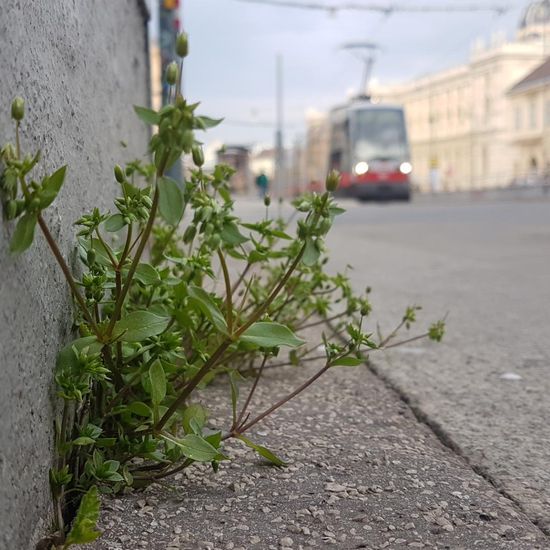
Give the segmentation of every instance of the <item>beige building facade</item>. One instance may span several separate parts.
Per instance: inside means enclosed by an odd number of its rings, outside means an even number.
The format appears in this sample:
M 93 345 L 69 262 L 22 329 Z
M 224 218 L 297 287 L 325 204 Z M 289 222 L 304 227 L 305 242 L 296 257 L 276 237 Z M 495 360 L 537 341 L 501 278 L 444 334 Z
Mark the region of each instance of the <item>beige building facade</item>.
M 508 93 L 511 102 L 514 119 L 514 133 L 513 137 L 514 155 L 513 161 L 515 182 L 519 184 L 542 183 L 550 184 L 550 57 L 547 60 L 514 86 Z
M 375 90 L 376 100 L 404 105 L 405 110 L 416 186 L 422 191 L 461 190 L 507 186 L 518 181 L 534 170 L 527 144 L 533 132 L 542 128 L 542 115 L 545 105 L 541 90 L 534 100 L 509 93 L 511 89 L 544 61 L 550 43 L 550 0 L 528 4 L 515 41 L 507 42 L 496 39 L 490 47 L 475 46 L 468 62 L 460 66 L 401 84 Z M 540 172 L 548 157 L 537 151 L 536 170 Z M 517 102 L 528 102 L 529 107 L 517 106 Z

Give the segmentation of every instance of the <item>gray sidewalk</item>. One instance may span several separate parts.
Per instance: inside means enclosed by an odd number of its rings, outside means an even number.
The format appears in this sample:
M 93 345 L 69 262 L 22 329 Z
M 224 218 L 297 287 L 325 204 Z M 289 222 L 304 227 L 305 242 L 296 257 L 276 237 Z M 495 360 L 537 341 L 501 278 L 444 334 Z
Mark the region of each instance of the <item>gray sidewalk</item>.
M 406 404 L 365 366 L 354 369 L 333 369 L 303 394 L 246 435 L 289 461 L 287 469 L 272 468 L 238 442 L 229 442 L 227 450 L 234 461 L 223 463 L 217 475 L 204 466 L 193 467 L 160 485 L 116 499 L 105 499 L 100 526 L 105 535 L 87 548 L 106 549 L 275 549 L 359 548 L 374 549 L 422 548 L 528 550 L 550 548 L 550 541 L 517 507 L 473 471 L 464 460 L 442 445 L 432 432 L 415 418 Z M 317 368 L 313 365 L 302 368 L 281 368 L 268 371 L 252 405 L 257 412 L 294 388 Z M 205 390 L 205 402 L 215 403 L 216 415 L 210 424 L 226 429 L 230 412 L 229 389 L 221 379 Z

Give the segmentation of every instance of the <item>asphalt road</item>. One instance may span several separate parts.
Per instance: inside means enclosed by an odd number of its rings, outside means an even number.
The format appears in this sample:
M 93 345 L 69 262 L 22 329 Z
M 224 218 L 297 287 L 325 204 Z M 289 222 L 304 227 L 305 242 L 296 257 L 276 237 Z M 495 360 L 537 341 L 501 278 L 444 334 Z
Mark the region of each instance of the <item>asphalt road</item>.
M 423 306 L 415 333 L 449 311 L 446 338 L 440 345 L 423 342 L 373 356 L 376 367 L 463 455 L 472 465 L 519 505 L 536 524 L 550 534 L 550 201 L 526 202 L 435 204 L 384 204 L 362 205 L 348 202 L 348 212 L 338 220 L 328 240 L 334 269 L 353 263 L 352 280 L 358 289 L 371 285 L 374 310 L 370 325 L 374 331 L 377 320 L 387 332 L 401 316 L 407 305 L 419 304 Z

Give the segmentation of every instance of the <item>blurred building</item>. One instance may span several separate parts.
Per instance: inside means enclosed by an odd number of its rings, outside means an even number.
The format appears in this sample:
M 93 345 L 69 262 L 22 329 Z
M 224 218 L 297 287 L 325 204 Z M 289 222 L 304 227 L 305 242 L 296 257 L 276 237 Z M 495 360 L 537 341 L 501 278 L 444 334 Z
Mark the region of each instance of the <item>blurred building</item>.
M 251 153 L 250 164 L 250 168 L 254 178 L 263 172 L 272 183 L 274 181 L 275 171 L 275 163 L 276 153 L 275 148 L 259 146 L 253 149 Z
M 231 191 L 238 193 L 249 193 L 253 185 L 250 164 L 250 152 L 248 147 L 237 145 L 227 145 L 218 151 L 217 156 L 218 163 L 224 163 L 233 167 L 236 171 L 230 181 Z
M 508 94 L 511 102 L 514 122 L 514 133 L 513 137 L 514 153 L 514 183 L 521 184 L 538 183 L 542 181 L 548 183 L 550 176 L 550 57 L 518 83 L 512 87 Z
M 542 62 L 550 50 L 550 0 L 541 0 L 529 4 L 520 23 L 515 40 L 509 43 L 497 35 L 488 47 L 478 43 L 473 48 L 469 61 L 465 64 L 404 83 L 375 90 L 375 94 L 380 100 L 405 106 L 415 183 L 422 190 L 454 190 L 503 186 L 511 183 L 524 172 L 533 169 L 529 148 L 525 146 L 525 138 L 518 138 L 524 116 L 540 125 L 543 100 L 539 89 L 539 100 L 533 101 L 533 92 L 510 91 Z M 536 170 L 546 164 L 545 153 L 538 151 Z
M 158 110 L 162 107 L 162 83 L 161 54 L 159 45 L 157 41 L 151 41 L 149 49 L 150 67 L 151 95 L 151 105 L 153 109 Z
M 327 113 L 313 112 L 308 113 L 306 122 L 307 126 L 305 143 L 302 162 L 304 167 L 302 180 L 308 190 L 316 190 L 321 188 L 324 184 L 328 168 L 330 131 L 329 118 Z

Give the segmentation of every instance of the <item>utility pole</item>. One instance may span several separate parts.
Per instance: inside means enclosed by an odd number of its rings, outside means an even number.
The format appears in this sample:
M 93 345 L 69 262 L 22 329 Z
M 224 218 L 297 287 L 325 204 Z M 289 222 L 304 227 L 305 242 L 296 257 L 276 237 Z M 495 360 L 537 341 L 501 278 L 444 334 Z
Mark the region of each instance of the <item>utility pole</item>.
M 169 63 L 175 60 L 175 47 L 177 35 L 180 29 L 180 21 L 179 17 L 180 7 L 180 0 L 160 0 L 159 5 L 159 38 L 161 61 L 161 69 L 162 103 L 164 105 L 168 104 L 170 100 L 170 86 L 166 83 L 165 78 L 166 69 Z M 173 179 L 178 182 L 182 180 L 182 167 L 180 162 L 176 162 L 168 171 L 168 175 Z M 182 76 L 180 73 L 179 77 L 181 80 Z
M 284 178 L 285 172 L 283 130 L 284 123 L 283 112 L 283 62 L 281 54 L 277 54 L 276 61 L 276 124 L 275 147 L 275 169 L 274 174 L 275 178 L 274 193 L 275 198 L 280 199 L 283 195 Z

